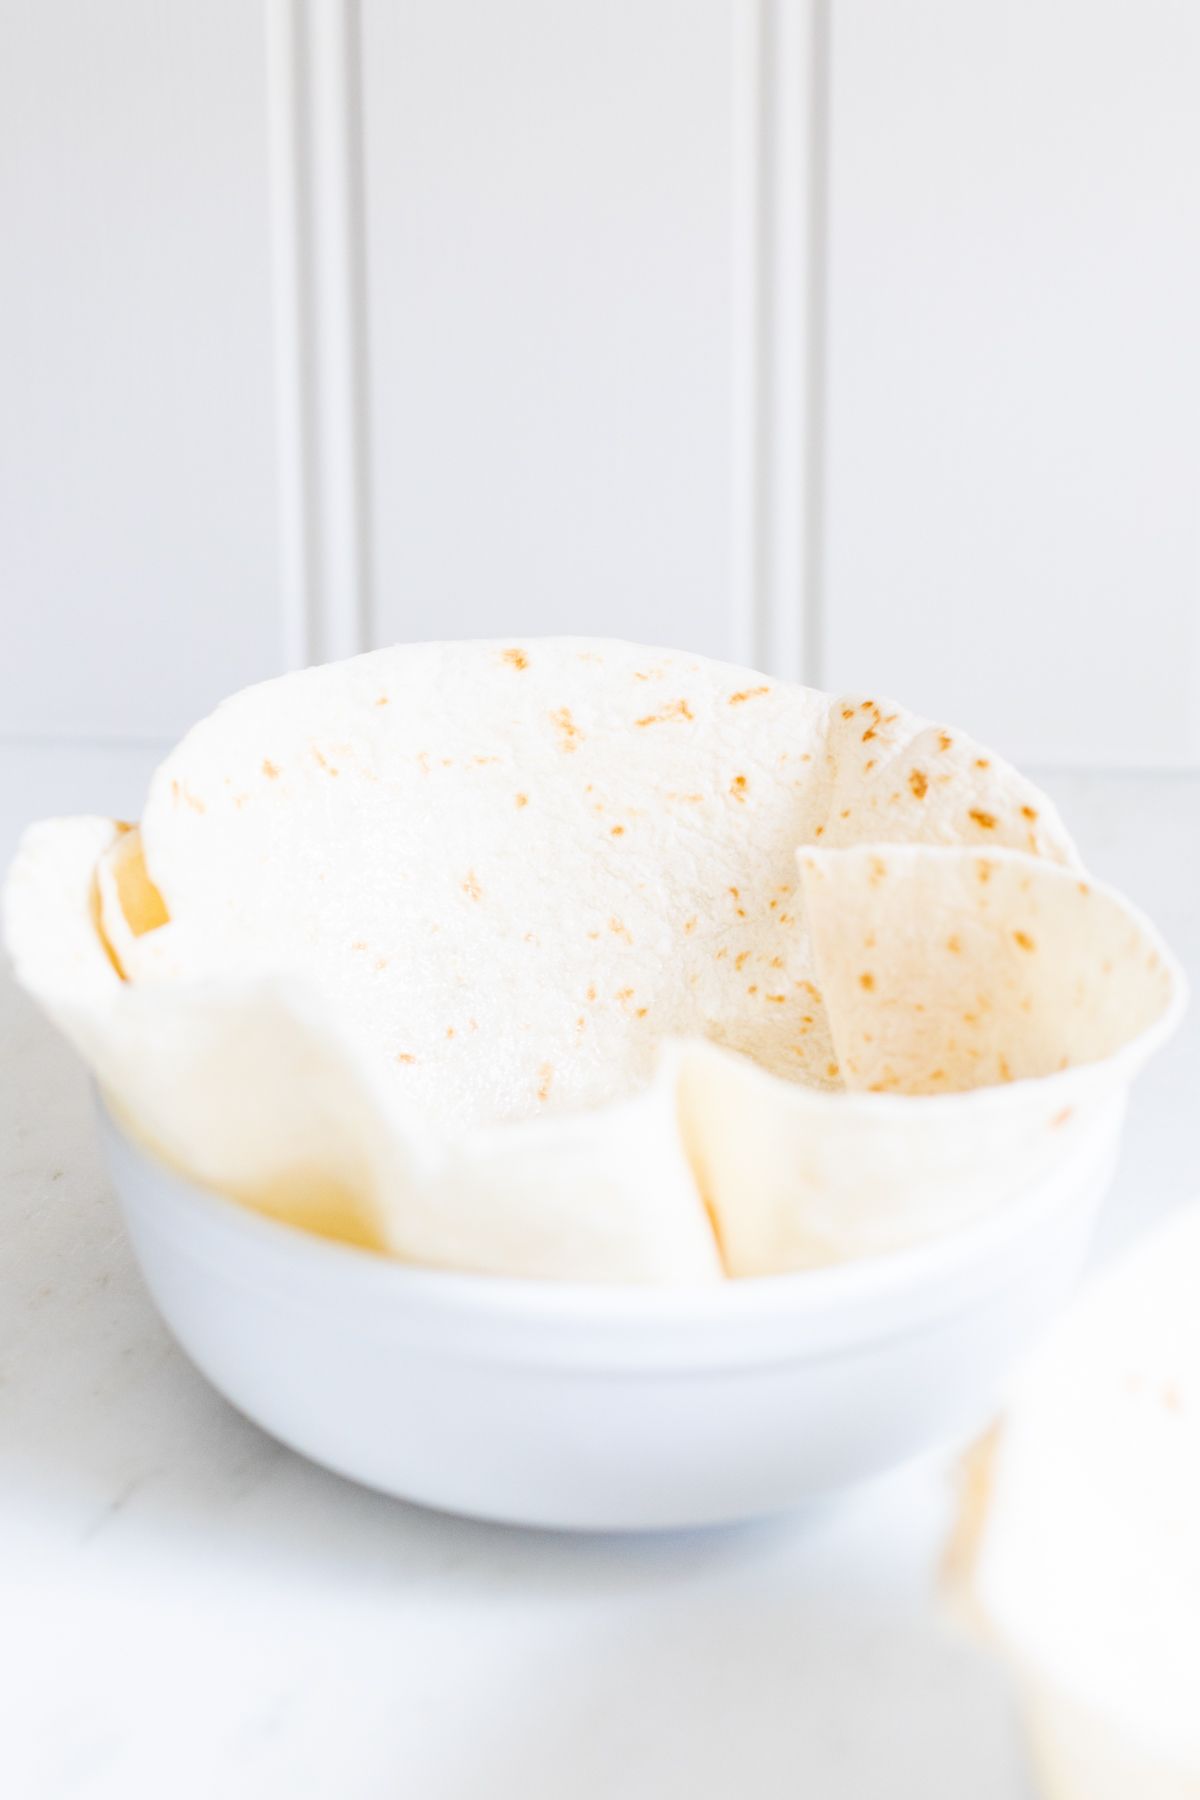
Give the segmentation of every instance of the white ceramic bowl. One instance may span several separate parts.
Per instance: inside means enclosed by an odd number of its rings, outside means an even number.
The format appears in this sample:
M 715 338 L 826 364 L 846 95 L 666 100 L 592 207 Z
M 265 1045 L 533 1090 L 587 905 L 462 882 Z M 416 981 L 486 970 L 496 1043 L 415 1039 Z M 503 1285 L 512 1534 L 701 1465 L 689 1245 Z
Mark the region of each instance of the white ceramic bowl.
M 1119 1111 L 1052 1182 L 1017 1197 L 1003 1214 L 922 1247 L 815 1271 L 689 1290 L 533 1282 L 417 1269 L 307 1235 L 189 1185 L 131 1143 L 101 1108 L 104 1147 L 142 1271 L 162 1315 L 194 1363 L 239 1410 L 294 1449 L 358 1481 L 423 1504 L 493 1519 L 549 1527 L 620 1529 L 679 1527 L 765 1515 L 860 1480 L 984 1424 L 1014 1358 L 1049 1321 L 1076 1281 L 1116 1148 Z

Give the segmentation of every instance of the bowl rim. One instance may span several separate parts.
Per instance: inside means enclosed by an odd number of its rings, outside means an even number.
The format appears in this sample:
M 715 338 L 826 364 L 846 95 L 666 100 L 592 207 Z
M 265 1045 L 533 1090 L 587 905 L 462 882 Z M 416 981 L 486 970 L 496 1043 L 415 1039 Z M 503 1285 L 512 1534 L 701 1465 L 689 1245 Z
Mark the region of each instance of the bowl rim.
M 315 1285 L 394 1304 L 398 1313 L 417 1311 L 479 1321 L 618 1329 L 634 1325 L 669 1331 L 690 1327 L 719 1332 L 785 1320 L 813 1322 L 865 1313 L 878 1315 L 881 1328 L 922 1295 L 941 1295 L 940 1311 L 957 1310 L 1002 1284 L 1009 1258 L 1107 1170 L 1119 1141 L 1125 1107 L 1120 1099 L 1096 1119 L 1068 1159 L 1026 1189 L 1010 1204 L 920 1243 L 792 1272 L 690 1284 L 591 1282 L 502 1275 L 410 1265 L 371 1249 L 322 1237 L 193 1182 L 127 1132 L 97 1086 L 95 1097 L 106 1160 L 124 1209 L 129 1211 L 131 1183 L 121 1179 L 121 1165 L 132 1166 L 143 1189 L 148 1181 L 156 1191 L 156 1205 L 136 1204 L 138 1223 L 174 1240 L 186 1257 L 249 1281 L 298 1292 Z

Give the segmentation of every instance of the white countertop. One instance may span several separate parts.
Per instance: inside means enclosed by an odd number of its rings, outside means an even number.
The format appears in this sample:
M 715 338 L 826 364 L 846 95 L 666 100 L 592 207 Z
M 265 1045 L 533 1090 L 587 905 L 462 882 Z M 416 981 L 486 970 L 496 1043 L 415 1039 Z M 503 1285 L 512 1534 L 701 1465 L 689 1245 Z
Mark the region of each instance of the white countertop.
M 15 1800 L 227 1800 L 238 1796 L 366 1800 L 947 1800 L 1029 1800 L 1031 1791 L 1009 1697 L 993 1666 L 940 1618 L 932 1590 L 952 1493 L 946 1459 L 923 1463 L 816 1513 L 743 1529 L 620 1540 L 527 1533 L 442 1517 L 363 1491 L 280 1448 L 218 1398 L 166 1336 L 139 1282 L 97 1154 L 85 1078 L 75 1059 L 3 974 L 0 990 L 0 1793 Z M 1200 985 L 1200 776 L 1072 775 L 1047 778 L 1092 867 L 1149 909 Z M 1200 1133 L 1200 1007 L 1136 1090 L 1120 1169 L 1097 1244 L 1101 1257 L 1195 1192 Z M 0 858 L 25 820 L 52 811 L 137 811 L 153 749 L 0 749 Z

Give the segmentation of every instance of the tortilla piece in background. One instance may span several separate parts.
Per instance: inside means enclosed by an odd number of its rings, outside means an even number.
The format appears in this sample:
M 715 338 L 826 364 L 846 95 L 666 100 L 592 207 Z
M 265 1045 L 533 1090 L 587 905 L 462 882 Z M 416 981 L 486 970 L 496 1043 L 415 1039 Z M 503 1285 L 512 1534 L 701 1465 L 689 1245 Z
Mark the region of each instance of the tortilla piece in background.
M 1009 1663 L 1021 1700 L 1046 1800 L 1193 1800 L 1200 1791 L 1200 1312 L 1200 1206 L 1190 1206 L 1095 1281 L 1028 1363 L 1000 1424 L 971 1456 L 945 1580 L 959 1616 Z

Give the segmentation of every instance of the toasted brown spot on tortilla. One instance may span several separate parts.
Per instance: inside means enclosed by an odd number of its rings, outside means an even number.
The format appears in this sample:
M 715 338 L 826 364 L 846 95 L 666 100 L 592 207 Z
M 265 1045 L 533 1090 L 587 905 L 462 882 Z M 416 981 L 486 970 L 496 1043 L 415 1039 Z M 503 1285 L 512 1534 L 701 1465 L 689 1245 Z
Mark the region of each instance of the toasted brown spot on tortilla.
M 750 995 L 755 995 L 758 991 L 758 984 L 750 984 L 747 989 L 747 993 Z
M 861 741 L 867 742 L 875 738 L 877 734 L 874 726 L 870 726 L 863 732 Z
M 608 928 L 614 935 L 623 936 L 631 945 L 633 941 L 632 935 L 622 921 L 614 916 L 608 920 Z
M 767 694 L 770 690 L 768 685 L 762 685 L 754 688 L 740 691 L 729 696 L 728 705 L 740 705 L 755 697 Z
M 944 752 L 949 750 L 952 746 L 953 741 L 950 735 L 944 732 L 939 732 L 938 743 L 939 750 Z
M 512 647 L 501 652 L 501 660 L 511 667 L 517 670 L 523 670 L 528 667 L 528 657 L 522 648 Z
M 417 1060 L 416 1056 L 411 1053 L 405 1052 L 400 1052 L 395 1056 L 395 1061 L 402 1064 L 414 1064 Z
M 844 820 L 851 816 L 851 808 L 845 808 L 840 812 L 839 817 Z
M 1037 819 L 1039 815 L 1036 808 L 1024 803 L 1021 808 L 1022 815 L 1028 820 L 1032 821 Z
M 545 1102 L 548 1098 L 554 1078 L 554 1068 L 552 1064 L 544 1063 L 538 1071 L 538 1081 L 537 1096 L 540 1102 Z
M 453 1039 L 456 1034 L 455 1028 L 452 1025 L 446 1028 L 445 1035 L 447 1039 Z
M 862 988 L 867 991 L 874 991 L 875 987 L 875 975 L 869 971 L 865 971 L 860 974 L 859 981 Z
M 872 857 L 871 862 L 870 884 L 873 886 L 877 885 L 887 877 L 887 867 L 882 858 Z
M 694 932 L 697 927 L 698 921 L 696 917 L 692 917 L 685 922 L 684 929 L 685 934 L 689 935 Z
M 560 737 L 560 748 L 567 753 L 576 751 L 584 735 L 574 721 L 569 708 L 563 707 L 550 713 L 550 719 Z
M 781 911 L 779 915 L 779 922 L 785 926 L 790 926 L 795 923 L 793 915 Z
M 826 1074 L 831 1079 L 836 1078 L 839 1074 L 839 1064 L 835 1061 L 829 1061 L 826 1066 Z
M 842 711 L 842 716 L 844 720 L 851 720 L 854 716 L 854 708 L 844 708 Z
M 473 900 L 478 901 L 482 899 L 483 889 L 474 871 L 470 870 L 462 883 L 462 891 Z
M 908 778 L 910 789 L 916 798 L 923 799 L 928 791 L 928 779 L 923 770 L 914 767 L 910 772 Z
M 740 802 L 744 802 L 748 785 L 747 778 L 744 774 L 738 774 L 732 780 L 729 791 L 734 798 Z
M 976 865 L 976 872 L 978 881 L 982 884 L 986 884 L 990 879 L 992 872 L 992 866 L 986 860 L 980 859 Z
M 524 793 L 520 792 L 516 794 L 514 803 L 517 808 L 522 808 L 528 804 L 528 795 Z
M 988 758 L 983 757 L 975 758 L 975 767 L 983 769 L 990 767 L 990 762 Z
M 1010 1083 L 1013 1079 L 1011 1068 L 1005 1056 L 1002 1053 L 998 1055 L 998 1067 L 1002 1081 Z
M 979 809 L 970 809 L 969 814 L 970 819 L 983 830 L 991 830 L 995 828 L 997 821 L 994 815 Z
M 638 719 L 635 724 L 639 727 L 646 727 L 657 723 L 680 719 L 691 721 L 694 715 L 686 698 L 680 698 L 664 704 L 657 712 Z
M 824 834 L 825 829 L 825 825 L 818 825 L 815 830 L 814 836 L 818 837 Z
M 961 953 L 962 945 L 960 938 L 955 934 L 951 934 L 946 941 L 946 949 L 955 955 Z
M 735 968 L 740 971 L 744 966 L 750 955 L 750 951 L 740 951 L 735 958 Z
M 634 988 L 630 986 L 626 986 L 621 989 L 616 991 L 615 998 L 622 1004 L 633 998 L 635 992 Z
M 586 993 L 586 999 L 590 1002 L 595 1002 L 597 995 L 597 990 L 595 984 L 589 984 Z
M 1021 929 L 1013 929 L 1013 938 L 1020 948 L 1031 953 L 1035 948 L 1035 942 L 1031 936 Z
M 783 994 L 768 993 L 765 997 L 769 1003 L 780 1004 L 785 1003 L 787 997 Z
M 263 775 L 267 778 L 272 780 L 277 779 L 280 773 L 280 768 L 269 759 L 264 759 L 261 766 Z M 173 781 L 172 786 L 174 792 L 178 793 L 178 786 Z
M 368 946 L 365 940 L 354 940 L 351 945 L 352 952 L 365 952 Z

